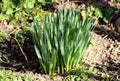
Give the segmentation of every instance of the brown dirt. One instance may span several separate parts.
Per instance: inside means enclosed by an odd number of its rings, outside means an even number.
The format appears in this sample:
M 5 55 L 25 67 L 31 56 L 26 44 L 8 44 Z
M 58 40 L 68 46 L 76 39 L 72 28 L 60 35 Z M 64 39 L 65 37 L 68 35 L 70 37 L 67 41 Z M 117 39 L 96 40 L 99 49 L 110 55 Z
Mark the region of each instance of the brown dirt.
M 94 32 L 92 32 L 92 36 L 95 43 L 95 45 L 91 45 L 87 50 L 84 56 L 83 62 L 88 65 L 93 66 L 94 66 L 100 69 L 100 71 L 108 74 L 112 76 L 116 76 L 120 77 L 120 42 L 116 40 L 117 41 L 112 41 L 114 40 L 109 38 L 103 37 L 102 36 L 97 34 Z

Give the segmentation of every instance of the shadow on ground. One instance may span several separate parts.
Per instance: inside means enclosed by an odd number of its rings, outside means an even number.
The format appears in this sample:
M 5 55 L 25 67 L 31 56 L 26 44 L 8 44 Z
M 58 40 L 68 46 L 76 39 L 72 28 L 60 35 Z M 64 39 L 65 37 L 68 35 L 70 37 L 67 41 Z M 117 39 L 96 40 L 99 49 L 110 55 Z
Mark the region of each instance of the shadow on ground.
M 5 43 L 0 44 L 0 52 L 8 57 L 6 60 L 3 56 L 2 58 L 3 62 L 1 63 L 0 64 L 0 68 L 3 68 L 15 71 L 24 71 L 28 70 L 29 72 L 29 70 L 34 72 L 38 71 L 36 72 L 40 72 L 37 70 L 39 69 L 39 65 L 36 54 L 35 53 L 33 45 L 27 44 L 29 45 L 24 45 L 22 46 L 21 44 L 21 47 L 27 57 L 28 61 L 26 61 L 25 57 L 22 53 L 16 41 L 11 37 L 10 37 L 6 39 L 5 38 Z

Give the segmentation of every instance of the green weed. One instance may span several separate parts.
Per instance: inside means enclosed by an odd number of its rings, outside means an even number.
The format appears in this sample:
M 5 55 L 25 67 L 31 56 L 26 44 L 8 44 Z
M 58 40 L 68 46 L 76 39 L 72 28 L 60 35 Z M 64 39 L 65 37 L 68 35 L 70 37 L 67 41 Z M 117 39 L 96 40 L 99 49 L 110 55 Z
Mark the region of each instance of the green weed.
M 22 74 L 16 75 L 11 72 L 13 71 L 8 70 L 0 69 L 0 81 L 32 81 L 31 77 L 30 77 L 26 74 Z
M 92 80 L 97 72 L 98 72 L 98 69 L 97 69 L 93 67 L 89 67 L 81 66 L 83 67 L 75 68 L 72 70 L 71 71 L 69 74 L 69 75 L 66 76 L 64 80 L 65 81 L 92 81 Z
M 77 11 L 78 10 L 72 9 L 68 9 L 64 8 L 64 10 L 62 10 L 58 9 L 58 12 L 55 14 L 50 14 L 47 16 L 45 16 L 43 24 L 39 25 L 37 20 L 35 20 L 32 27 L 32 31 L 33 39 L 37 56 L 38 56 L 39 61 L 43 71 L 46 73 L 49 73 L 49 75 L 53 75 L 54 72 L 63 73 L 67 72 L 78 65 L 81 62 L 84 52 L 88 46 L 88 45 L 90 41 L 89 31 L 90 31 L 92 27 L 92 23 L 91 22 L 86 15 L 83 19 L 82 19 L 80 15 Z
M 99 6 L 91 5 L 90 8 L 90 14 L 93 14 L 91 15 L 98 17 L 96 18 L 100 18 L 106 23 L 110 22 L 110 18 L 112 13 L 114 13 L 115 9 L 114 7 L 109 6 L 105 5 L 103 6 Z

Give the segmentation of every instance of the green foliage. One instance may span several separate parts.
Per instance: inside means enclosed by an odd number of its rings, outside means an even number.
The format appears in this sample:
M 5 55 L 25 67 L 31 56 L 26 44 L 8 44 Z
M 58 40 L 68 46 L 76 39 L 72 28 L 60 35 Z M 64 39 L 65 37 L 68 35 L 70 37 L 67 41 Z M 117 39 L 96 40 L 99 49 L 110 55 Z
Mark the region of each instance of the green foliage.
M 0 43 L 5 43 L 4 38 L 7 37 L 7 33 L 4 31 L 0 31 Z
M 26 0 L 24 4 L 24 8 L 29 9 L 33 8 L 35 4 L 36 0 Z
M 115 0 L 118 2 L 120 2 L 120 0 Z
M 7 55 L 2 53 L 1 51 L 0 53 L 0 63 L 1 63 L 8 60 L 8 59 Z
M 0 69 L 0 81 L 32 81 L 31 77 L 29 77 L 29 76 L 25 74 L 17 75 L 13 74 L 12 71 L 8 70 Z
M 99 74 L 99 69 L 96 68 L 92 66 L 88 67 L 89 66 L 83 66 L 81 67 L 72 69 L 69 74 L 65 77 L 64 81 L 94 81 L 92 80 L 97 81 L 95 80 L 104 81 L 118 81 L 118 77 L 109 75 L 110 74 L 104 73 Z
M 3 40 L 7 37 L 7 33 L 4 31 L 0 31 L 0 44 L 4 44 L 5 42 L 5 40 Z M 8 60 L 8 58 L 6 54 L 3 54 L 0 50 L 0 63 L 4 61 Z
M 0 36 L 0 43 L 5 43 L 4 38 Z
M 115 9 L 114 7 L 106 6 L 108 5 L 100 6 L 96 6 L 92 5 L 90 6 L 91 14 L 94 15 L 99 18 L 102 18 L 105 23 L 108 23 L 110 19 L 111 14 L 114 13 Z
M 87 67 L 83 66 L 79 68 L 74 68 L 70 73 L 70 74 L 65 77 L 65 81 L 92 81 L 92 79 L 94 76 L 98 71 L 96 68 L 92 67 Z
M 33 21 L 34 16 L 39 16 L 39 20 L 41 20 L 46 13 L 47 12 L 45 12 L 41 10 L 41 6 L 42 4 L 37 0 L 9 0 L 5 1 L 7 0 L 2 0 L 0 3 L 0 20 L 9 19 L 11 23 L 15 25 L 16 26 L 20 26 L 24 27 L 28 26 L 28 22 Z M 18 25 L 19 24 L 21 25 Z
M 27 29 L 25 29 L 20 31 L 16 34 L 16 38 L 21 45 L 23 44 L 27 44 L 25 45 L 32 43 L 32 36 L 29 30 Z
M 38 25 L 38 21 L 36 19 L 34 22 L 32 27 L 32 31 L 33 39 L 37 56 L 38 56 L 39 61 L 42 68 L 45 73 L 50 73 L 48 74 L 53 75 L 54 72 L 62 73 L 67 72 L 78 65 L 81 62 L 83 55 L 84 52 L 88 46 L 88 44 L 90 41 L 89 31 L 90 31 L 92 27 L 92 23 L 91 22 L 88 18 L 87 16 L 82 19 L 80 15 L 77 10 L 73 9 L 68 9 L 64 8 L 64 10 L 60 10 L 60 9 L 57 10 L 57 14 L 50 14 L 44 18 L 44 23 L 40 25 Z
M 7 16 L 3 14 L 0 14 L 0 20 L 2 20 L 6 19 Z

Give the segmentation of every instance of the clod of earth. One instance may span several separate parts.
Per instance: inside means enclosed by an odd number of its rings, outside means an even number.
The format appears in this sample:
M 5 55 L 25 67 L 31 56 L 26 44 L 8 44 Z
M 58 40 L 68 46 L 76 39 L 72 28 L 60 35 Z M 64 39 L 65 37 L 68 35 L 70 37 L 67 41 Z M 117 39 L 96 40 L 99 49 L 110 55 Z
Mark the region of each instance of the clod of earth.
M 120 33 L 120 16 L 115 22 L 115 30 Z

